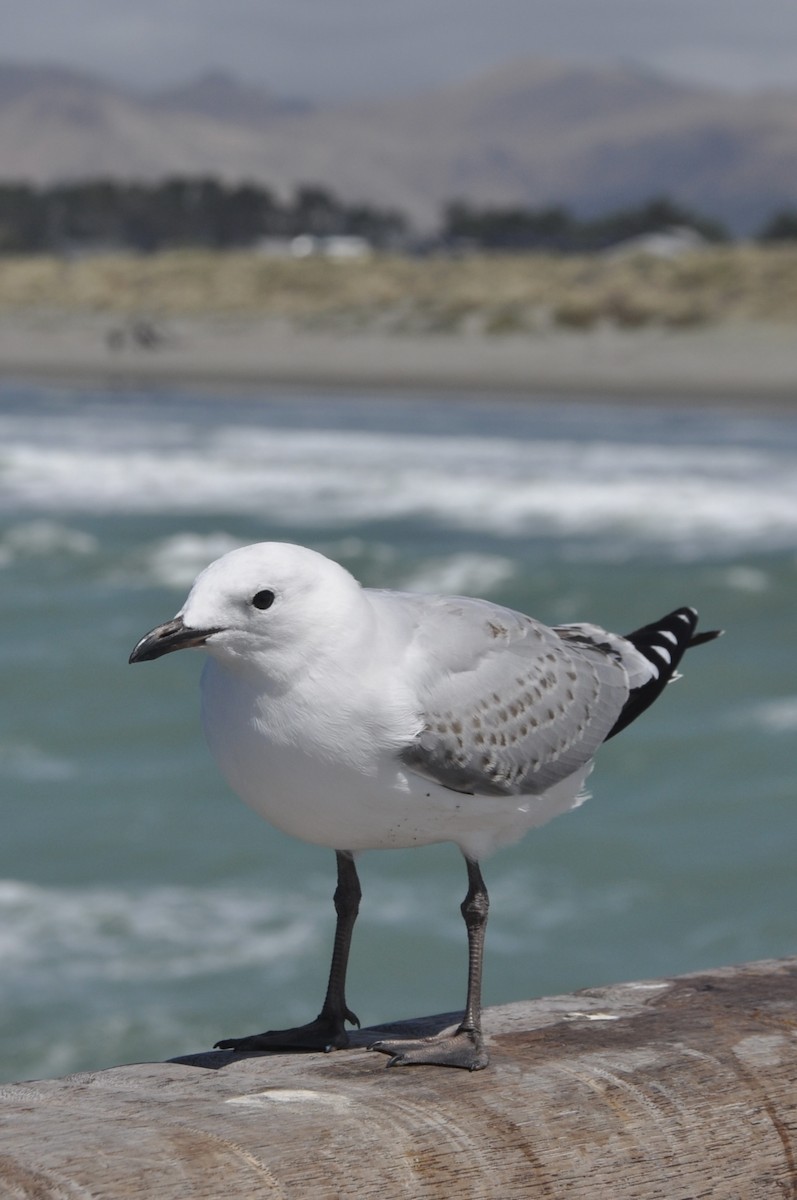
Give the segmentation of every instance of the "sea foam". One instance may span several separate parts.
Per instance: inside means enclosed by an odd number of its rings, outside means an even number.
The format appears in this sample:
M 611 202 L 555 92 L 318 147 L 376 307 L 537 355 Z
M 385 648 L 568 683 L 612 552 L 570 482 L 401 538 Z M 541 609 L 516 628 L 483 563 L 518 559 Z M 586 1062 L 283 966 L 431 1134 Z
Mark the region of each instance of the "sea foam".
M 700 445 L 610 441 L 400 434 L 357 430 L 281 429 L 219 425 L 199 431 L 162 421 L 148 438 L 136 423 L 97 434 L 96 421 L 87 421 L 80 437 L 80 418 L 76 416 L 68 439 L 53 428 L 50 439 L 20 429 L 6 442 L 0 466 L 0 505 L 10 510 L 107 513 L 240 514 L 256 517 L 289 536 L 292 526 L 353 530 L 373 524 L 411 519 L 492 536 L 622 537 L 685 558 L 737 549 L 785 548 L 797 545 L 797 461 L 788 448 L 720 444 Z

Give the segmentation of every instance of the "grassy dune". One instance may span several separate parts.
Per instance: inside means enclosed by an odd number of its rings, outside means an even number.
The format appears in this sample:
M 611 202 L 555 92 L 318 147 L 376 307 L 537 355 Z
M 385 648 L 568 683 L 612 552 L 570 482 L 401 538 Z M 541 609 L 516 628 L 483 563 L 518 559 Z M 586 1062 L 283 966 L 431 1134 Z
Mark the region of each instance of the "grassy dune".
M 541 330 L 551 326 L 587 329 L 604 320 L 626 329 L 651 325 L 686 328 L 735 320 L 786 323 L 797 320 L 797 246 L 742 246 L 709 248 L 672 261 L 643 257 L 590 257 L 470 255 L 454 259 L 408 259 L 390 255 L 343 263 L 324 259 L 284 260 L 244 253 L 176 251 L 145 257 L 117 254 L 70 260 L 44 256 L 0 258 L 0 310 L 42 309 L 110 313 L 259 315 L 285 318 L 304 327 L 367 329 L 401 333 L 477 331 L 499 334 Z

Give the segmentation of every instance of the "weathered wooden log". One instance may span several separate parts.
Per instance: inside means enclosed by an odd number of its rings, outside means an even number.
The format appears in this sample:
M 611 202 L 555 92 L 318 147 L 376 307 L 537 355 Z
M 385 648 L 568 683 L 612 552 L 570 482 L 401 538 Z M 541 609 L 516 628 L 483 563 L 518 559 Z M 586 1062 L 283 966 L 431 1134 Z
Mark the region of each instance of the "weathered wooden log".
M 433 1067 L 385 1069 L 384 1057 L 364 1050 L 376 1031 L 361 1031 L 350 1050 L 329 1054 L 206 1054 L 0 1088 L 0 1196 L 28 1200 L 220 1197 L 318 1200 L 377 1197 L 580 1200 L 685 1200 L 698 1197 L 743 1200 L 797 1198 L 797 963 L 797 959 L 762 962 L 659 981 L 625 984 L 490 1009 L 485 1015 L 493 1066 L 478 1074 Z M 391 1036 L 436 1031 L 451 1020 L 450 1016 L 390 1026 Z

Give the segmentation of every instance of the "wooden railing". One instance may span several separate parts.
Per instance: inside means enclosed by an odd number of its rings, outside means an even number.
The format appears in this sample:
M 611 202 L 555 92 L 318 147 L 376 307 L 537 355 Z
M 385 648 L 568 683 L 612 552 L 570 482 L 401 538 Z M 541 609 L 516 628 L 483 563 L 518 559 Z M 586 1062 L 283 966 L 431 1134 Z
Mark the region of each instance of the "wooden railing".
M 797 1196 L 797 958 L 741 965 L 672 979 L 618 985 L 491 1009 L 484 1015 L 493 1064 L 480 1073 L 430 1067 L 385 1068 L 385 1058 L 364 1049 L 378 1034 L 368 1029 L 355 1036 L 353 1049 L 332 1054 L 234 1056 L 216 1051 L 162 1063 L 131 1065 L 54 1080 L 0 1087 L 0 1197 L 21 1200 L 100 1200 L 205 1198 L 307 1200 L 339 1198 L 526 1200 L 686 1200 L 708 1197 L 730 1200 L 779 1200 Z M 391 1027 L 391 1033 L 436 1032 L 447 1020 L 439 1017 Z

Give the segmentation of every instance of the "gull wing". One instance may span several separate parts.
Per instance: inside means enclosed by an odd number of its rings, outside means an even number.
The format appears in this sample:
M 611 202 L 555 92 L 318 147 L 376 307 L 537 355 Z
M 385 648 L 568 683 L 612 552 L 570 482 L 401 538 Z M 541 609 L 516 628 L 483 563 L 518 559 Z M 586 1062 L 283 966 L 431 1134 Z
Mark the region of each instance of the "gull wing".
M 414 740 L 399 752 L 404 764 L 425 777 L 454 790 L 487 795 L 540 794 L 587 763 L 617 721 L 633 684 L 649 675 L 651 667 L 630 643 L 595 626 L 568 626 L 559 632 L 519 613 L 486 602 L 464 598 L 424 597 L 417 632 L 412 640 L 409 654 L 421 703 L 420 729 Z

